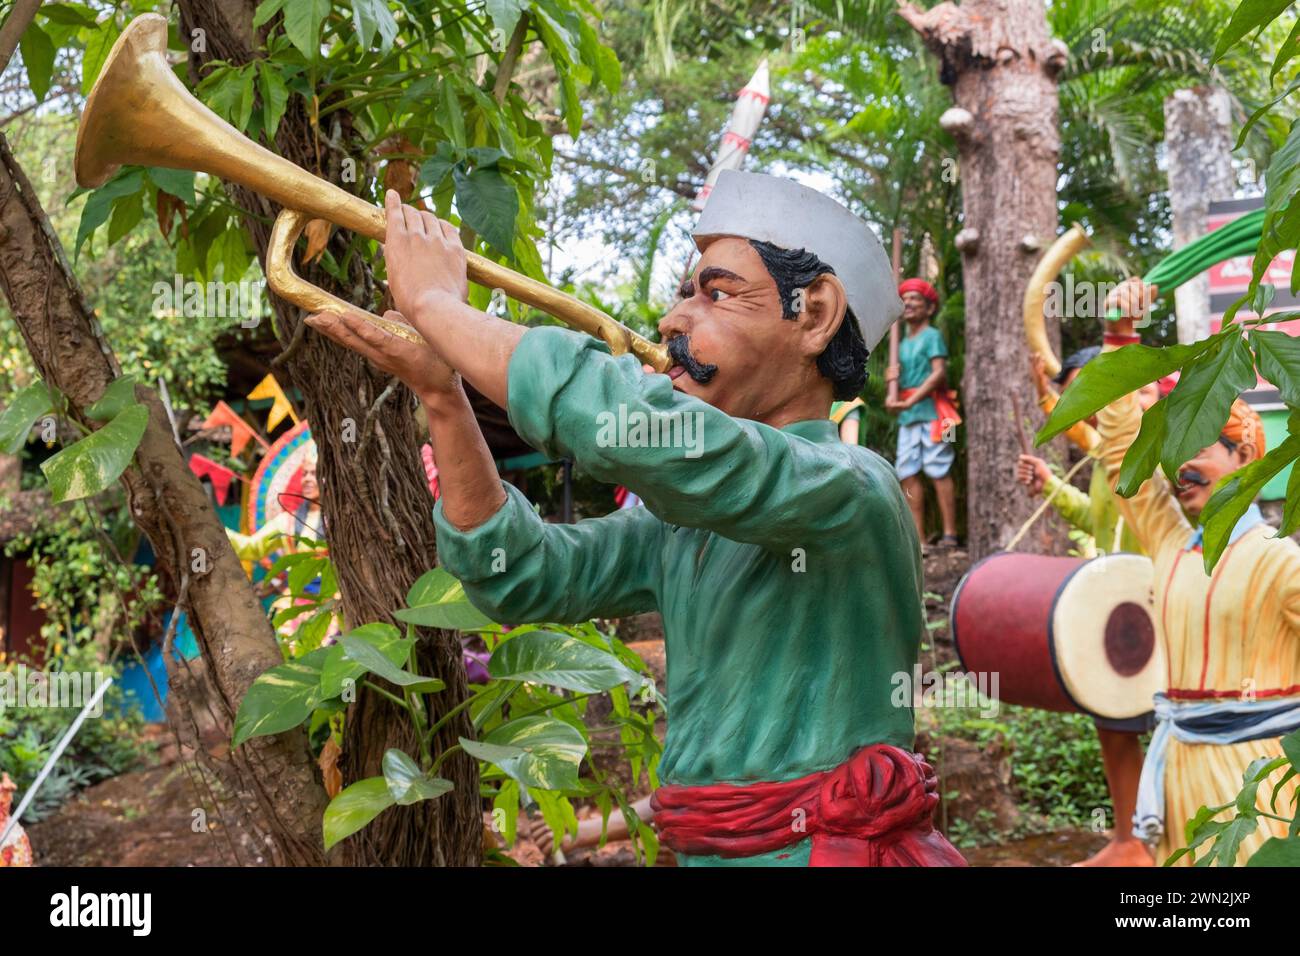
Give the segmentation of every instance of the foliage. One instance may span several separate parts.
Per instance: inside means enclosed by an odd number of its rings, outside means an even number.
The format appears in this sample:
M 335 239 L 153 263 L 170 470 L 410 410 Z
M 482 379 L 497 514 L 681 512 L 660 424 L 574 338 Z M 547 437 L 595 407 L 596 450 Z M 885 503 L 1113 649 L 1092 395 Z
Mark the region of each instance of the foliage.
M 1300 774 L 1300 730 L 1281 738 L 1283 755 L 1275 758 L 1261 757 L 1253 761 L 1243 775 L 1243 786 L 1233 801 L 1215 807 L 1201 806 L 1193 819 L 1186 823 L 1184 836 L 1187 845 L 1174 852 L 1163 864 L 1169 866 L 1188 854 L 1195 858 L 1195 866 L 1235 866 L 1240 842 L 1256 831 L 1260 817 L 1287 823 L 1287 836 L 1270 837 L 1247 860 L 1246 866 L 1289 867 L 1300 865 L 1300 807 L 1300 790 L 1293 797 L 1289 817 L 1279 815 L 1278 798 L 1283 788 Z M 1279 770 L 1281 775 L 1271 789 L 1267 811 L 1258 808 L 1259 788 Z M 1199 858 L 1195 852 L 1203 845 L 1209 848 Z M 1231 811 L 1230 819 L 1216 819 L 1226 811 Z M 1284 804 L 1280 812 L 1288 812 Z
M 615 802 L 630 822 L 636 817 L 622 788 L 590 762 L 587 776 L 579 776 L 582 762 L 593 746 L 616 748 L 630 763 L 634 783 L 644 770 L 653 786 L 661 746 L 654 734 L 654 709 L 645 715 L 632 707 L 637 694 L 662 708 L 642 661 L 617 640 L 592 626 L 528 625 L 507 630 L 491 622 L 470 604 L 460 583 L 439 568 L 420 577 L 393 616 L 406 625 L 405 636 L 391 623 L 371 623 L 348 631 L 341 639 L 268 670 L 253 683 L 237 711 L 232 746 L 237 747 L 252 736 L 279 733 L 304 723 L 314 727 L 342 712 L 355 695 L 359 681 L 404 709 L 420 743 L 415 755 L 391 748 L 383 760 L 383 775 L 354 782 L 332 800 L 323 817 L 326 850 L 356 832 L 388 808 L 440 797 L 454 786 L 437 772 L 447 758 L 462 750 L 482 760 L 482 792 L 494 802 L 494 828 L 512 844 L 521 805 L 536 805 L 559 842 L 565 831 L 576 833 L 575 799 L 592 799 L 607 819 Z M 480 633 L 491 651 L 488 683 L 475 687 L 464 703 L 431 723 L 426 697 L 444 690 L 442 681 L 412 672 L 419 626 Z M 477 738 L 434 753 L 436 733 L 463 710 L 469 713 Z M 590 729 L 583 719 L 590 698 L 607 693 L 613 708 L 609 726 Z M 647 825 L 632 827 L 638 849 L 652 863 L 658 845 Z
M 1049 827 L 1077 827 L 1089 824 L 1096 807 L 1109 807 L 1110 799 L 1101 765 L 1100 746 L 1092 719 L 1086 715 L 1056 713 L 1001 703 L 997 717 L 982 716 L 979 708 L 936 707 L 932 712 L 935 719 L 934 738 L 953 737 L 986 746 L 994 742 L 1009 749 L 1012 774 L 1020 807 L 1043 818 Z
M 105 694 L 103 716 L 87 718 L 22 817 L 27 821 L 35 822 L 47 817 L 79 790 L 133 768 L 153 750 L 141 737 L 143 720 L 137 708 L 123 708 L 122 691 L 114 685 Z M 0 708 L 0 772 L 7 772 L 17 786 L 14 809 L 32 783 L 78 712 L 52 707 Z M 95 647 L 71 645 L 55 649 L 40 669 L 52 671 L 97 671 L 116 677 L 113 666 L 104 664 Z M 17 680 L 18 660 L 0 663 L 0 669 Z
M 1213 442 L 1226 422 L 1233 399 L 1257 382 L 1256 373 L 1275 384 L 1291 412 L 1288 422 L 1289 438 L 1260 459 L 1221 480 L 1200 517 L 1205 530 L 1203 559 L 1208 574 L 1224 551 L 1232 529 L 1267 481 L 1300 456 L 1300 347 L 1294 337 L 1254 327 L 1264 323 L 1300 320 L 1299 310 L 1234 322 L 1243 305 L 1261 317 L 1271 301 L 1275 290 L 1259 281 L 1278 252 L 1295 249 L 1300 240 L 1300 121 L 1293 122 L 1285 144 L 1274 153 L 1267 176 L 1264 223 L 1249 290 L 1225 315 L 1223 330 L 1199 342 L 1162 348 L 1129 347 L 1089 363 L 1064 395 L 1038 438 L 1042 442 L 1124 394 L 1177 370 L 1181 377 L 1172 393 L 1145 413 L 1141 431 L 1126 456 L 1118 491 L 1131 496 L 1158 465 L 1170 476 L 1203 446 Z M 1221 58 L 1251 31 L 1266 30 L 1290 5 L 1243 0 L 1216 45 L 1215 58 Z M 1300 529 L 1300 468 L 1296 468 L 1288 485 L 1280 535 L 1287 536 Z M 1300 73 L 1281 93 L 1254 114 L 1242 129 L 1239 146 L 1257 123 L 1300 86 Z M 1295 28 L 1274 57 L 1270 79 L 1283 72 L 1298 53 Z M 1300 271 L 1293 270 L 1291 292 L 1300 291 Z

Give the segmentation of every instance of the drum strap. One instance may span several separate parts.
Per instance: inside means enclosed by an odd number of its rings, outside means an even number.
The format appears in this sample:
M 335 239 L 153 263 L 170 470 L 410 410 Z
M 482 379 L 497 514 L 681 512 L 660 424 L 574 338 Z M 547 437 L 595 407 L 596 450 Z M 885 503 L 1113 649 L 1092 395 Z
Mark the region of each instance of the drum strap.
M 1280 737 L 1300 728 L 1300 698 L 1201 702 L 1172 701 L 1162 692 L 1154 697 L 1156 724 L 1141 772 L 1133 831 L 1140 839 L 1155 841 L 1165 830 L 1164 782 L 1169 741 L 1172 737 L 1184 743 L 1224 745 Z

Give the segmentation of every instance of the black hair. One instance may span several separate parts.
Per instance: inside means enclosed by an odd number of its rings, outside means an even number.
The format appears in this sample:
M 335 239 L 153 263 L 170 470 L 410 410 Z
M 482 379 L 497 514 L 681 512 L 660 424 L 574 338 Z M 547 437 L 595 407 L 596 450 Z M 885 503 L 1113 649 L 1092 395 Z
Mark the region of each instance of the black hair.
M 817 367 L 821 374 L 832 382 L 834 398 L 839 401 L 850 400 L 861 392 L 866 383 L 869 352 L 851 307 L 847 307 L 842 323 L 817 360 Z M 795 305 L 796 297 L 820 275 L 835 274 L 834 269 L 814 254 L 803 249 L 789 250 L 760 240 L 749 240 L 776 284 L 782 305 L 783 319 L 794 320 L 798 314 Z

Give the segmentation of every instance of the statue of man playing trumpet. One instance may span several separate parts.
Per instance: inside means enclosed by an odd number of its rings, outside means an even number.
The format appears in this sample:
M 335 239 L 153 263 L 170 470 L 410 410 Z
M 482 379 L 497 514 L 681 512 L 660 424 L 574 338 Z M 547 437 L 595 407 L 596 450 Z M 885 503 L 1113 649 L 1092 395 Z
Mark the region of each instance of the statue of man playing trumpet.
M 555 327 L 525 328 L 467 305 L 466 253 L 453 226 L 388 194 L 385 256 L 397 320 L 416 328 L 424 344 L 415 344 L 353 315 L 313 314 L 307 323 L 405 381 L 425 404 L 442 493 L 435 510 L 440 558 L 481 610 L 503 623 L 582 620 L 659 610 L 664 617 L 670 720 L 653 808 L 661 839 L 688 865 L 964 865 L 964 859 L 931 825 L 937 785 L 930 767 L 915 753 L 912 709 L 892 703 L 893 674 L 912 672 L 923 630 L 919 543 L 892 466 L 868 449 L 841 443 L 827 414 L 833 399 L 853 398 L 865 384 L 867 355 L 901 311 L 885 255 L 873 232 L 838 203 L 787 179 L 724 171 L 693 234 L 702 257 L 659 328 L 674 363 L 667 374 L 656 374 L 630 354 L 616 357 L 597 339 Z M 529 444 L 638 494 L 646 505 L 568 525 L 544 524 L 520 492 L 502 483 L 462 388 L 462 378 L 501 406 Z M 691 423 L 660 431 L 683 441 L 629 441 L 607 425 L 614 420 Z

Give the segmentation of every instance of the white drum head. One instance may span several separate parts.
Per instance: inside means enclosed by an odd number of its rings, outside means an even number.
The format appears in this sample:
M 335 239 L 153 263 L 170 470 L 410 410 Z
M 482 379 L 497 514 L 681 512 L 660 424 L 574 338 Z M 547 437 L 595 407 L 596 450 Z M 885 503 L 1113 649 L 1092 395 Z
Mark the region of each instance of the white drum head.
M 1154 693 L 1163 690 L 1167 678 L 1163 646 L 1153 605 L 1153 565 L 1147 557 L 1121 552 L 1084 563 L 1062 586 L 1052 611 L 1050 641 L 1054 664 L 1062 685 L 1083 710 L 1100 717 L 1118 719 L 1137 717 L 1152 710 Z

